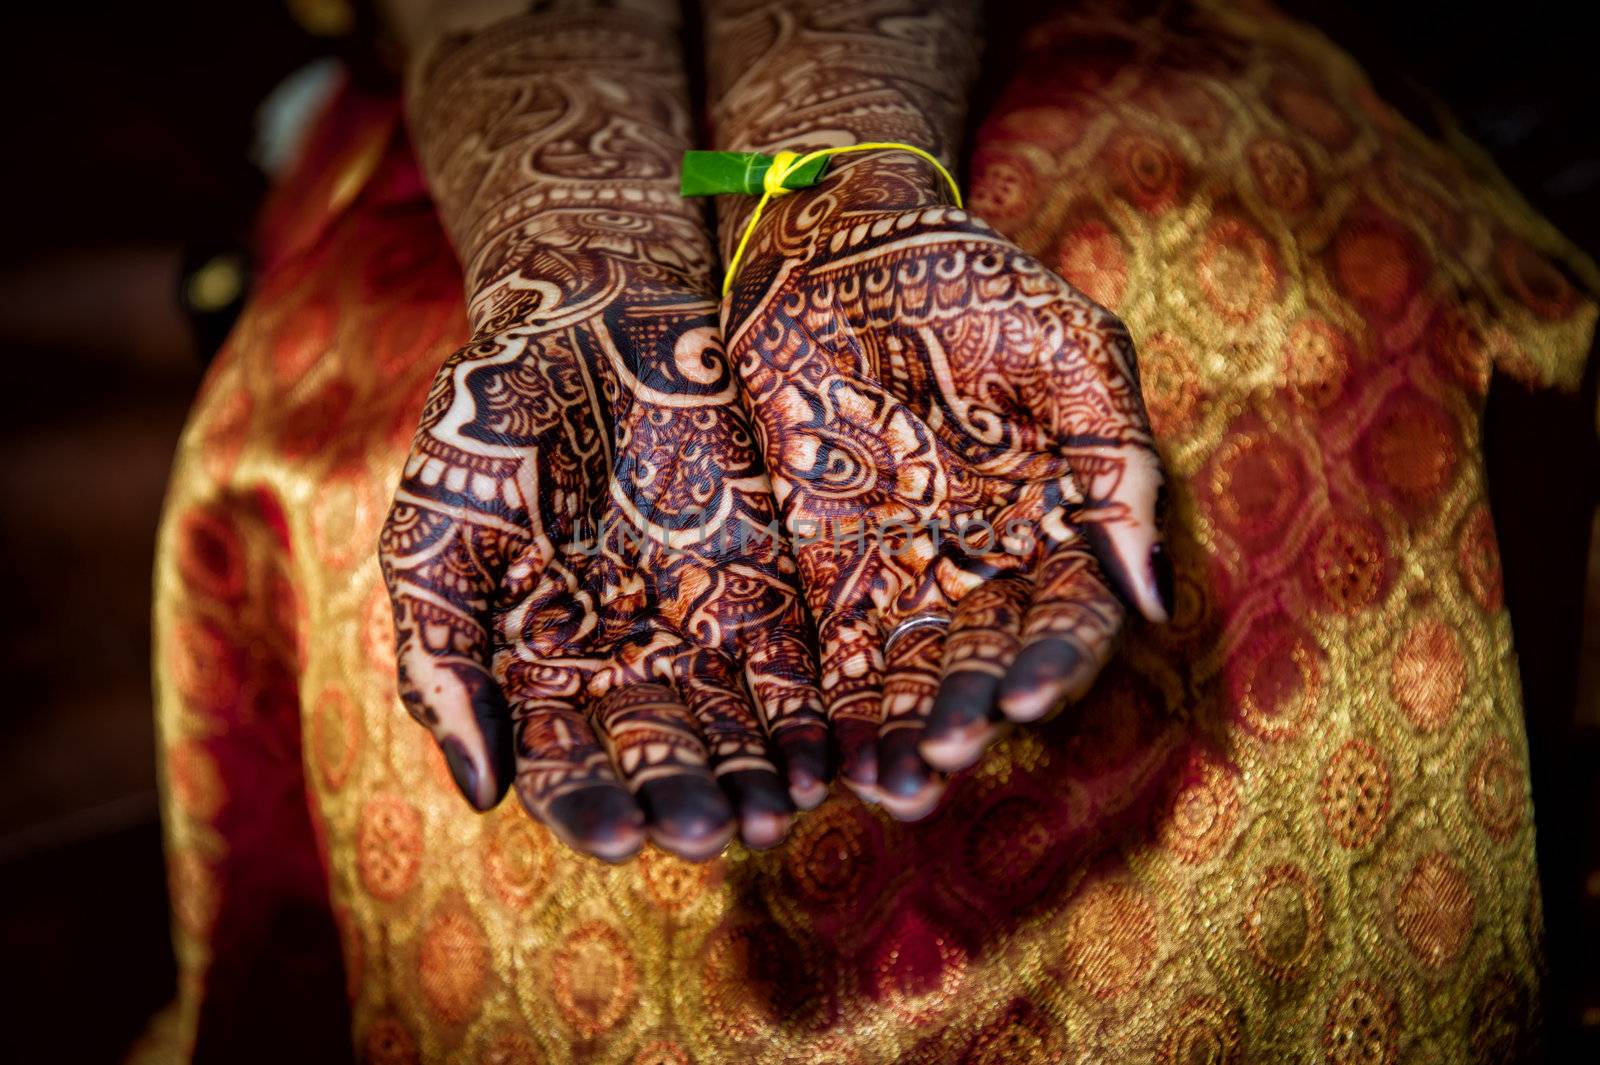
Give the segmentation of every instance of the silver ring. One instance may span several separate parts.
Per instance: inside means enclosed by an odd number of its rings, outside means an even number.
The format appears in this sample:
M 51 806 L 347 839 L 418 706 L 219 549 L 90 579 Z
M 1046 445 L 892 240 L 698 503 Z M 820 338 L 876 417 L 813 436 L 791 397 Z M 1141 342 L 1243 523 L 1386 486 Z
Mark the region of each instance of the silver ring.
M 896 641 L 906 634 L 916 629 L 931 627 L 948 628 L 952 620 L 947 616 L 930 613 L 912 616 L 897 624 L 890 632 L 884 642 L 883 648 L 885 655 Z

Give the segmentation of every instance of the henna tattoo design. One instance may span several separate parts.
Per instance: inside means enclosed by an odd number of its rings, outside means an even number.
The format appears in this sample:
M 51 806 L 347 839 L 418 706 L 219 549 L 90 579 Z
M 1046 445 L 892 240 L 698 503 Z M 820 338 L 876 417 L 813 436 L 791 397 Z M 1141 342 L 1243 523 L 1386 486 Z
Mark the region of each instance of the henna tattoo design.
M 1163 476 L 1142 406 L 1132 345 L 1122 323 L 967 212 L 941 205 L 933 169 L 915 158 L 883 154 L 839 158 L 822 184 L 776 200 L 761 221 L 723 309 L 729 351 L 742 379 L 785 521 L 829 531 L 796 553 L 821 642 L 823 691 L 845 781 L 905 819 L 930 812 L 943 787 L 938 773 L 970 766 L 1004 723 L 1038 721 L 1084 693 L 1109 657 L 1128 602 L 1153 621 L 1170 614 L 1170 570 L 1161 546 L 1156 506 Z M 972 67 L 972 5 L 904 0 L 725 3 L 709 5 L 708 34 L 719 147 L 766 151 L 875 140 L 909 140 L 949 159 Z M 721 203 L 724 249 L 741 233 L 747 202 Z
M 712 255 L 703 219 L 674 193 L 676 161 L 687 144 L 686 90 L 670 18 L 565 6 L 440 41 L 420 66 L 410 104 L 419 151 L 466 269 L 474 341 L 446 362 L 436 378 L 381 541 L 381 559 L 395 608 L 401 692 L 409 711 L 433 731 L 465 796 L 481 810 L 498 801 L 514 777 L 525 806 L 571 846 L 614 861 L 634 853 L 647 833 L 660 845 L 695 860 L 717 853 L 737 826 L 750 846 L 770 846 L 784 834 L 794 809 L 820 802 L 829 776 L 825 727 L 795 563 L 777 539 L 759 535 L 777 520 L 770 485 L 723 349 L 712 292 Z

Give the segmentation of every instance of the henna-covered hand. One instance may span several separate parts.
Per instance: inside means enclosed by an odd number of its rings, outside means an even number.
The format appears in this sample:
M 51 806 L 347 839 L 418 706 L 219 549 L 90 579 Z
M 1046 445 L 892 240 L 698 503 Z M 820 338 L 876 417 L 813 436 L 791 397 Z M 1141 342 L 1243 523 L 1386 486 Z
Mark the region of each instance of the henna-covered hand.
M 794 807 L 820 802 L 827 782 L 826 734 L 792 558 L 764 532 L 775 519 L 769 485 L 720 342 L 705 223 L 671 191 L 677 158 L 686 141 L 682 75 L 670 31 L 633 15 L 533 15 L 439 45 L 412 113 L 425 164 L 466 263 L 475 341 L 451 358 L 437 376 L 381 542 L 381 558 L 395 607 L 402 698 L 436 736 L 465 795 L 482 810 L 498 800 L 514 777 L 526 807 L 572 846 L 614 861 L 635 852 L 645 834 L 687 858 L 718 852 L 738 824 L 747 843 L 765 847 L 783 836 Z
M 1157 515 L 1163 472 L 1146 422 L 1131 343 L 1121 322 L 967 212 L 941 204 L 933 168 L 912 156 L 884 154 L 839 157 L 821 185 L 774 200 L 759 223 L 723 310 L 729 352 L 742 378 L 787 526 L 810 541 L 797 548 L 802 580 L 822 644 L 822 687 L 846 782 L 905 819 L 927 814 L 943 789 L 939 774 L 970 766 L 1005 723 L 1044 719 L 1085 692 L 1107 660 L 1131 602 L 1149 620 L 1166 620 L 1172 591 Z M 780 113 L 755 75 L 723 90 L 723 143 L 738 149 L 810 148 L 849 130 L 856 140 L 911 140 L 937 152 L 948 149 L 966 39 L 959 7 L 892 0 L 856 10 L 825 0 L 784 6 L 777 33 L 755 34 L 749 11 L 714 3 L 710 40 L 719 66 L 752 40 L 809 60 L 787 71 L 791 108 Z M 745 204 L 724 202 L 724 248 L 742 230 Z M 764 69 L 745 55 L 733 69 Z

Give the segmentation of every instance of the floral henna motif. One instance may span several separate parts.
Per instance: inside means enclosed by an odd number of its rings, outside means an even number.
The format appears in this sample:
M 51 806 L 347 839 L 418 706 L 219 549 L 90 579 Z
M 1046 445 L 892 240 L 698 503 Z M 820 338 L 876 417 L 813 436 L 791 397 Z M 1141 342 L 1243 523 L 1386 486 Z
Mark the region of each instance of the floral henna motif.
M 1161 547 L 1156 507 L 1163 476 L 1145 418 L 1131 343 L 1122 323 L 968 213 L 939 203 L 933 170 L 911 156 L 841 156 L 820 186 L 777 199 L 762 218 L 724 308 L 724 326 L 788 527 L 811 539 L 796 552 L 822 644 L 822 686 L 846 781 L 904 818 L 930 811 L 942 787 L 935 772 L 970 765 L 1004 722 L 1041 720 L 1084 692 L 1107 660 L 1129 604 L 1157 622 L 1170 613 L 1170 570 Z M 814 86 L 781 121 L 762 102 L 775 90 L 756 73 L 724 85 L 718 98 L 719 146 L 741 149 L 805 148 L 824 140 L 909 140 L 949 157 L 970 66 L 970 18 L 962 5 L 893 0 L 864 6 L 803 0 L 783 5 L 713 4 L 708 25 L 714 87 L 718 71 L 766 68 L 747 54 L 760 42 L 800 63 L 783 66 L 784 83 Z M 723 204 L 724 248 L 742 232 L 744 205 Z
M 495 803 L 514 778 L 526 807 L 571 845 L 615 861 L 636 851 L 644 835 L 691 859 L 720 851 L 737 825 L 750 845 L 770 845 L 783 835 L 794 808 L 819 802 L 827 781 L 826 734 L 794 562 L 775 536 L 772 491 L 720 342 L 707 233 L 693 209 L 670 193 L 676 158 L 686 144 L 682 79 L 669 22 L 562 11 L 504 22 L 465 38 L 446 37 L 427 58 L 411 106 L 422 156 L 467 269 L 475 342 L 453 356 L 437 376 L 381 542 L 381 557 L 395 606 L 402 696 L 413 714 L 433 730 L 464 793 L 480 809 Z

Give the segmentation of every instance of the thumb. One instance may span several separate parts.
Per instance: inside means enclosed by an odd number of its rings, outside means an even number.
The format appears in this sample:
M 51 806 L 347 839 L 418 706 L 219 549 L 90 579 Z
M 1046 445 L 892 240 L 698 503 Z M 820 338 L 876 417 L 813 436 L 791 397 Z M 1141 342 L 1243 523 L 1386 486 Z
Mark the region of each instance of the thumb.
M 431 730 L 463 795 L 479 811 L 491 809 L 505 793 L 515 772 L 511 722 L 506 702 L 490 670 L 491 638 L 490 602 L 508 546 L 506 533 L 467 522 L 408 496 L 403 485 L 380 537 L 380 558 L 395 614 L 399 692 L 411 715 Z

